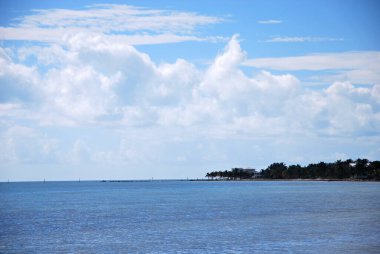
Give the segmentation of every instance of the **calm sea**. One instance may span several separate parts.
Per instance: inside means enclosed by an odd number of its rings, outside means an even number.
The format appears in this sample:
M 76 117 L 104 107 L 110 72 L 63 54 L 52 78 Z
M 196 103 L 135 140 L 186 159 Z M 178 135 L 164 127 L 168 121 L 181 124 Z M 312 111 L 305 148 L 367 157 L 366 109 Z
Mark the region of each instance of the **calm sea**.
M 149 182 L 66 182 L 0 183 L 0 253 L 380 253 L 380 183 L 366 182 L 312 182 L 290 181 L 246 182 L 201 182 L 179 181 L 153 181 Z

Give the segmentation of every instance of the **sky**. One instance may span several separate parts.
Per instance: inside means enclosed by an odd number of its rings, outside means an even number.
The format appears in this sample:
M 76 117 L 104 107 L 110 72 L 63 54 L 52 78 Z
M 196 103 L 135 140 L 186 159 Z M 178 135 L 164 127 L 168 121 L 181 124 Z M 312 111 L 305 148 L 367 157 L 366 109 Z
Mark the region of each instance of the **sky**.
M 161 179 L 202 178 L 209 171 L 243 167 L 262 169 L 274 162 L 305 165 L 321 161 L 330 162 L 352 158 L 380 159 L 380 33 L 379 1 L 334 0 L 306 1 L 237 0 L 185 1 L 51 1 L 5 0 L 0 2 L 0 181 L 13 181 L 97 179 Z

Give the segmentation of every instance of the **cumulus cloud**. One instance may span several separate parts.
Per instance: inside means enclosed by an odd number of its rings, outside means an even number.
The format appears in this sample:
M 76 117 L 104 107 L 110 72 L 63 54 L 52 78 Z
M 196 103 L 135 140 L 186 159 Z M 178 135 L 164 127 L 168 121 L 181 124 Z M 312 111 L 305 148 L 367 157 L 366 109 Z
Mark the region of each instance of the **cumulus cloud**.
M 289 74 L 275 75 L 265 71 L 250 76 L 241 70 L 240 65 L 293 70 L 299 68 L 313 69 L 326 68 L 365 68 L 368 61 L 375 61 L 371 68 L 376 68 L 377 58 L 373 60 L 373 55 L 364 53 L 351 53 L 359 57 L 348 64 L 345 60 L 352 55 L 341 54 L 320 55 L 279 59 L 267 59 L 247 60 L 247 54 L 241 49 L 237 34 L 230 39 L 224 49 L 206 69 L 201 69 L 181 58 L 173 63 L 156 64 L 148 55 L 140 52 L 132 46 L 116 42 L 111 42 L 104 38 L 94 38 L 73 40 L 68 48 L 54 48 L 46 49 L 58 53 L 47 61 L 43 50 L 33 52 L 42 63 L 49 62 L 44 73 L 21 63 L 16 64 L 10 59 L 1 60 L 8 66 L 15 66 L 4 70 L 2 77 L 23 77 L 19 73 L 27 76 L 18 83 L 3 80 L 2 85 L 19 87 L 27 94 L 35 93 L 40 96 L 33 97 L 39 108 L 38 112 L 46 113 L 39 116 L 44 123 L 54 124 L 54 119 L 63 119 L 73 124 L 86 123 L 99 123 L 110 120 L 117 124 L 144 125 L 177 125 L 188 126 L 206 124 L 213 128 L 225 128 L 224 132 L 248 132 L 252 134 L 267 135 L 301 131 L 334 133 L 331 129 L 346 129 L 353 131 L 377 126 L 376 117 L 378 106 L 378 86 L 363 88 L 354 86 L 352 82 L 333 83 L 326 90 L 309 90 L 303 87 L 300 80 L 296 76 Z M 332 110 L 339 107 L 340 102 L 344 108 L 353 108 L 347 114 L 345 121 L 358 122 L 355 124 L 337 124 L 333 119 L 341 114 Z M 346 84 L 344 89 L 350 91 L 336 97 L 337 84 Z M 331 57 L 333 59 L 324 66 L 320 63 Z M 359 119 L 354 113 L 367 115 Z M 27 50 L 23 49 L 20 54 L 25 57 Z M 66 58 L 62 61 L 62 49 Z M 302 105 L 303 110 L 297 109 L 298 105 Z M 296 111 L 300 115 L 291 115 Z
M 326 106 L 330 116 L 330 127 L 335 134 L 355 132 L 358 134 L 370 134 L 379 132 L 375 129 L 380 126 L 380 118 L 379 105 L 376 97 L 372 96 L 376 93 L 375 91 L 379 89 L 377 85 L 371 88 L 356 88 L 350 83 L 335 82 L 335 83 L 325 90 L 327 97 L 327 102 Z
M 77 68 L 71 66 L 62 69 L 58 71 L 53 69 L 46 74 L 43 84 L 42 92 L 44 93 L 45 98 L 45 106 L 49 108 L 48 110 L 53 108 L 59 112 L 59 114 L 80 119 L 85 119 L 88 117 L 93 117 L 99 115 L 106 114 L 107 105 L 112 100 L 113 94 L 111 91 L 111 87 L 118 79 L 118 75 L 108 77 L 96 72 L 91 67 Z
M 40 133 L 33 128 L 20 125 L 14 125 L 7 128 L 1 132 L 0 137 L 1 144 L 0 149 L 0 160 L 2 164 L 27 163 L 35 164 L 40 163 L 56 162 L 60 160 L 57 148 L 59 143 L 59 141 L 53 138 L 50 138 Z
M 12 52 L 6 49 L 0 48 L 0 102 L 4 103 L 8 102 L 25 101 L 29 101 L 34 93 L 34 86 L 38 83 L 39 79 L 39 74 L 36 68 L 27 66 L 27 65 L 15 63 L 11 57 Z
M 31 150 L 34 157 L 54 159 L 59 162 L 81 163 L 85 161 L 98 163 L 114 161 L 119 164 L 148 160 L 154 162 L 162 158 L 172 161 L 165 152 L 171 147 L 178 147 L 170 139 L 186 140 L 192 146 L 191 140 L 215 139 L 219 140 L 294 137 L 363 137 L 378 136 L 380 127 L 380 88 L 378 84 L 361 87 L 350 81 L 332 83 L 324 89 L 309 89 L 293 74 L 275 75 L 268 70 L 279 68 L 297 69 L 301 66 L 311 69 L 324 68 L 320 62 L 308 63 L 314 57 L 279 59 L 279 64 L 273 59 L 250 60 L 240 45 L 238 35 L 233 36 L 224 48 L 206 68 L 201 68 L 181 58 L 172 63 L 156 63 L 146 54 L 129 45 L 100 36 L 88 38 L 82 35 L 76 39 L 72 37 L 67 47 L 55 46 L 40 47 L 36 50 L 26 48 L 18 49 L 3 49 L 0 78 L 2 87 L 8 92 L 12 86 L 20 89 L 6 95 L 0 105 L 0 114 L 3 120 L 2 143 L 2 161 L 16 161 Z M 53 138 L 47 137 L 36 131 L 41 125 L 57 128 L 67 125 L 77 128 L 83 126 L 116 130 L 112 137 L 118 139 L 111 148 L 95 148 L 91 143 L 78 138 L 63 146 Z M 323 60 L 332 57 L 336 60 L 327 63 L 328 68 L 365 68 L 367 59 L 358 53 L 363 59 L 356 59 L 347 65 L 342 55 L 316 56 Z M 268 69 L 255 74 L 250 74 L 242 70 L 242 64 Z M 192 158 L 190 154 L 180 153 L 171 158 L 179 164 L 183 158 Z M 12 123 L 27 121 L 30 127 L 11 128 Z M 32 55 L 37 61 L 32 67 L 27 64 Z M 214 156 L 224 158 L 227 152 Z M 206 156 L 197 154 L 197 159 L 201 160 Z M 31 146 L 22 146 L 27 141 Z M 64 153 L 68 156 L 56 156 Z

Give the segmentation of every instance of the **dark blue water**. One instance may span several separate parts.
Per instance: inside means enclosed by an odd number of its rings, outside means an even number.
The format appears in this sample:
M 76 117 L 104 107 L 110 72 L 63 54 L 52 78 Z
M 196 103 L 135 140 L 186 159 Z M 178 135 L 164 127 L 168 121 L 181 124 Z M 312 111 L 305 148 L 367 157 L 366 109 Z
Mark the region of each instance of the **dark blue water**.
M 154 181 L 150 182 L 83 182 L 7 183 L 0 184 L 0 253 L 6 253 L 380 253 L 380 183 L 356 182 L 200 182 L 174 181 Z

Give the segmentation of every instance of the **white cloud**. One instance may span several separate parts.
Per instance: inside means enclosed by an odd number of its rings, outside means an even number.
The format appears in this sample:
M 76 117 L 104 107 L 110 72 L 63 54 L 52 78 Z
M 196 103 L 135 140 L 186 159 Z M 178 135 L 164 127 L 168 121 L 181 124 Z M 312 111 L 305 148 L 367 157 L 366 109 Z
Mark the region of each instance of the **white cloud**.
M 380 126 L 380 118 L 379 105 L 375 98 L 373 98 L 374 91 L 378 89 L 378 85 L 371 88 L 355 88 L 352 84 L 348 83 L 336 82 L 326 89 L 325 92 L 327 96 L 327 101 L 326 108 L 329 113 L 330 130 L 335 134 L 341 134 L 352 133 L 363 134 L 367 133 L 378 132 L 377 128 Z
M 111 76 L 107 77 L 99 73 L 95 72 L 92 68 L 88 67 L 79 68 L 70 66 L 59 70 L 52 69 L 45 76 L 41 89 L 45 97 L 46 112 L 54 108 L 57 112 L 56 113 L 69 117 L 74 117 L 82 120 L 95 117 L 99 115 L 106 114 L 107 106 L 112 101 L 114 94 L 111 90 L 114 83 L 118 81 L 118 75 Z
M 260 24 L 268 25 L 275 24 L 280 24 L 284 22 L 281 20 L 271 19 L 269 20 L 261 20 L 257 22 Z
M 298 43 L 303 42 L 322 42 L 337 41 L 341 41 L 345 40 L 342 38 L 338 38 L 320 37 L 273 37 L 273 38 L 266 40 L 266 42 L 281 43 L 290 43 L 294 42 Z
M 275 75 L 268 71 L 261 71 L 253 76 L 242 71 L 241 65 L 249 65 L 259 68 L 296 70 L 301 67 L 314 70 L 322 68 L 344 68 L 358 70 L 366 68 L 369 61 L 373 61 L 371 67 L 376 68 L 375 53 L 330 54 L 281 59 L 259 59 L 247 60 L 247 54 L 241 47 L 237 36 L 233 36 L 227 45 L 206 68 L 200 68 L 185 60 L 179 59 L 172 63 L 157 64 L 148 56 L 132 46 L 110 41 L 102 36 L 89 38 L 84 34 L 70 40 L 67 47 L 56 46 L 24 48 L 3 54 L 2 77 L 13 77 L 1 82 L 4 87 L 16 86 L 27 94 L 33 93 L 28 102 L 14 92 L 19 101 L 5 100 L 0 104 L 1 128 L 1 161 L 16 163 L 32 161 L 54 161 L 58 163 L 90 163 L 98 165 L 136 165 L 147 162 L 151 166 L 163 161 L 168 164 L 182 162 L 177 158 L 210 162 L 221 160 L 228 161 L 233 155 L 221 145 L 233 140 L 238 144 L 247 140 L 265 139 L 269 142 L 284 138 L 304 140 L 295 142 L 300 146 L 305 145 L 310 137 L 315 139 L 329 137 L 378 137 L 380 126 L 380 85 L 357 86 L 351 82 L 333 82 L 325 89 L 310 89 L 304 86 L 302 81 L 292 74 Z M 80 135 L 65 141 L 64 135 L 54 134 L 42 135 L 41 128 L 71 128 L 69 132 L 85 126 L 98 130 L 84 138 Z M 214 148 L 204 151 L 194 152 L 194 148 L 202 141 L 216 143 Z M 99 143 L 105 142 L 103 129 L 107 130 L 113 141 L 107 147 Z M 38 60 L 34 67 L 29 67 L 25 61 L 32 55 Z M 265 149 L 276 149 L 275 145 L 260 144 Z M 10 130 L 14 122 L 20 129 Z M 182 152 L 181 144 L 185 144 L 187 150 Z M 354 59 L 349 63 L 345 62 L 350 57 Z
M 217 56 L 211 66 L 206 70 L 205 75 L 202 81 L 199 86 L 199 92 L 206 94 L 216 92 L 218 97 L 222 99 L 229 97 L 234 94 L 235 89 L 240 90 L 245 89 L 246 84 L 248 80 L 247 80 L 242 71 L 238 70 L 238 66 L 245 58 L 245 53 L 241 50 L 240 45 L 237 39 L 239 37 L 235 34 L 229 42 L 222 53 Z M 236 80 L 243 81 L 241 82 L 236 82 Z
M 319 70 L 344 69 L 364 69 L 373 68 L 380 69 L 380 52 L 374 51 L 365 51 L 363 52 L 350 52 L 334 53 L 314 54 L 302 56 L 290 57 L 266 58 L 250 59 L 244 62 L 244 65 L 260 68 L 264 68 L 276 70 L 284 70 L 288 71 L 299 70 L 311 70 L 315 71 Z
M 371 60 L 371 68 L 377 68 L 378 53 L 374 52 L 313 55 L 300 57 L 259 59 L 247 60 L 246 54 L 241 48 L 237 36 L 233 36 L 225 48 L 214 60 L 210 66 L 203 70 L 184 60 L 180 59 L 173 63 L 156 64 L 145 54 L 138 51 L 132 46 L 110 41 L 102 37 L 89 38 L 81 37 L 71 41 L 66 49 L 59 47 L 33 51 L 39 60 L 49 64 L 46 71 L 39 73 L 35 70 L 23 72 L 28 73 L 28 80 L 37 80 L 32 83 L 33 92 L 41 95 L 33 98 L 37 106 L 28 118 L 43 124 L 112 124 L 132 126 L 184 126 L 197 128 L 205 125 L 204 133 L 219 133 L 216 135 L 232 135 L 246 133 L 246 135 L 282 135 L 286 133 L 318 133 L 331 134 L 339 132 L 351 133 L 375 131 L 378 124 L 378 86 L 363 88 L 356 87 L 349 82 L 343 84 L 349 84 L 349 92 L 335 96 L 338 83 L 334 83 L 326 90 L 313 91 L 302 87 L 301 81 L 292 74 L 274 75 L 267 71 L 262 71 L 254 76 L 247 75 L 240 69 L 241 65 L 278 69 L 295 70 L 299 68 L 315 70 L 322 68 L 366 68 Z M 9 110 L 21 117 L 25 117 L 26 104 L 12 104 Z M 19 63 L 17 68 L 10 69 L 8 74 L 16 77 L 20 69 L 30 70 Z M 343 114 L 337 108 L 350 108 L 351 110 Z M 27 49 L 22 49 L 25 58 L 29 54 Z M 17 65 L 8 59 L 8 66 Z M 351 57 L 355 60 L 347 63 Z M 338 116 L 345 119 L 339 121 Z
M 66 162 L 72 163 L 75 164 L 79 164 L 84 162 L 88 162 L 87 163 L 91 160 L 91 150 L 90 148 L 85 141 L 81 139 L 78 139 L 74 142 L 72 147 L 67 155 Z
M 33 67 L 29 67 L 23 64 L 14 63 L 8 51 L 0 47 L 0 102 L 29 101 L 34 94 L 34 87 L 39 81 L 39 74 L 37 69 Z
M 132 45 L 143 44 L 149 44 L 172 43 L 186 41 L 219 40 L 219 37 L 199 37 L 194 35 L 196 28 L 204 25 L 215 24 L 223 22 L 223 18 L 201 15 L 195 13 L 166 10 L 158 10 L 122 5 L 101 4 L 103 5 L 93 5 L 81 10 L 56 9 L 34 10 L 34 14 L 28 15 L 16 20 L 12 26 L 4 27 L 0 27 L 0 40 L 20 40 L 53 43 L 63 43 L 72 37 L 83 33 L 91 35 L 101 34 L 114 40 Z
M 59 160 L 59 153 L 57 148 L 59 142 L 55 139 L 47 137 L 32 128 L 19 125 L 13 125 L 5 129 L 0 135 L 1 146 L 0 147 L 0 160 L 3 165 L 6 164 L 29 163 L 33 164 L 38 163 L 47 163 Z
M 348 81 L 359 84 L 380 84 L 380 75 L 378 71 L 380 68 L 380 52 L 376 51 L 365 51 L 361 52 L 348 52 L 334 53 L 314 54 L 302 56 L 290 57 L 268 58 L 247 59 L 242 65 L 263 69 L 287 71 L 296 71 L 300 70 L 315 71 L 331 71 L 328 73 L 320 73 L 314 80 L 319 81 L 323 81 L 328 83 L 332 83 L 337 80 L 342 81 Z M 332 70 L 336 72 L 331 73 Z
M 195 13 L 173 11 L 167 10 L 158 10 L 122 5 L 103 4 L 101 5 L 94 5 L 82 10 L 55 9 L 39 10 L 34 10 L 35 14 L 24 17 L 20 23 L 20 27 L 39 27 L 54 28 L 58 27 L 69 28 L 86 28 L 86 30 L 92 30 L 104 32 L 139 31 L 149 31 L 160 32 L 167 31 L 191 33 L 197 25 L 204 25 L 221 22 L 220 18 L 199 15 Z

